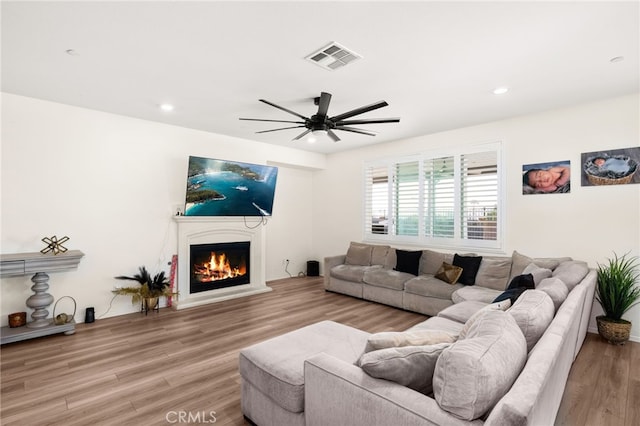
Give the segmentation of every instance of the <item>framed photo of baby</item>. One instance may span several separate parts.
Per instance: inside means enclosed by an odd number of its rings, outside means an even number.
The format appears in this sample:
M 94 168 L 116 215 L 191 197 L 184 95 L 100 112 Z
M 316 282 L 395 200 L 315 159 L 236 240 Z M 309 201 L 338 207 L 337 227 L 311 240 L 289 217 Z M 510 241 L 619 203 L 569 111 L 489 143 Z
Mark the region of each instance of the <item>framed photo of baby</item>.
M 630 148 L 598 151 L 581 154 L 581 163 L 582 167 L 581 180 L 581 186 L 591 186 L 614 185 L 640 183 L 640 171 L 638 171 L 640 160 L 640 147 L 634 147 Z
M 570 161 L 565 161 L 561 161 L 542 163 L 523 165 L 522 172 L 522 182 L 523 194 L 540 194 L 563 193 L 570 193 L 571 172 Z

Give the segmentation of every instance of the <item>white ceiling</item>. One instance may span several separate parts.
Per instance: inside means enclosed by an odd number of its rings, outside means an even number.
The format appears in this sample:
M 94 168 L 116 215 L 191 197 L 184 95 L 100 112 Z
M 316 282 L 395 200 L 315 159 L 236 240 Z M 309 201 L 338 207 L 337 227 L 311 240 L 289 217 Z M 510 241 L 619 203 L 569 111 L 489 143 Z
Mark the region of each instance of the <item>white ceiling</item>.
M 639 91 L 639 2 L 320 2 L 186 2 L 18 2 L 2 1 L 2 91 L 226 135 L 328 154 L 373 143 L 391 141 Z M 308 116 L 317 110 L 312 101 L 322 90 L 334 95 L 328 113 L 334 115 L 384 99 L 391 105 L 353 118 L 401 117 L 400 123 L 356 126 L 377 132 L 375 137 L 339 132 L 342 141 L 291 142 L 303 129 L 258 134 L 254 132 L 287 125 L 242 121 L 238 117 L 290 120 L 296 117 L 257 101 L 262 98 Z M 361 60 L 331 73 L 303 59 L 308 55 L 333 40 L 363 56 Z M 497 96 L 491 91 L 498 86 L 510 87 L 508 94 Z M 157 107 L 165 101 L 176 105 L 170 114 Z M 609 59 L 623 55 L 624 60 L 612 63 Z

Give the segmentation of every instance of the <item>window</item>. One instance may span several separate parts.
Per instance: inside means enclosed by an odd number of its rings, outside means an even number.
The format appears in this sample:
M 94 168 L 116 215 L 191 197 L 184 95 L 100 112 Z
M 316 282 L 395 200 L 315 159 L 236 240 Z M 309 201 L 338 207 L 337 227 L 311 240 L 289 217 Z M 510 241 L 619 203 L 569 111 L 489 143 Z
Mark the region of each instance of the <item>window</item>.
M 385 159 L 365 164 L 365 239 L 446 246 L 500 248 L 500 227 L 501 209 L 499 198 L 501 180 L 499 171 L 500 143 L 494 143 L 460 149 L 454 152 Z

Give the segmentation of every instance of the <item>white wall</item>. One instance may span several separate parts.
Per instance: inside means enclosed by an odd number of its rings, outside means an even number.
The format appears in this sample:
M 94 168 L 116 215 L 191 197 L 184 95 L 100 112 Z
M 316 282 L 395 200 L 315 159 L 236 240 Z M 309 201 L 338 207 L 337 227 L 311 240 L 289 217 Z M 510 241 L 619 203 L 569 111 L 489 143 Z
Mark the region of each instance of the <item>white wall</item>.
M 1 253 L 40 251 L 44 246 L 40 238 L 54 235 L 71 237 L 65 247 L 83 251 L 85 255 L 77 271 L 51 274 L 51 294 L 57 299 L 65 294 L 74 297 L 78 304 L 77 320 L 83 321 L 86 306 L 94 306 L 97 316 L 112 316 L 137 310 L 126 297 L 117 297 L 109 309 L 116 275 L 132 275 L 139 265 L 145 265 L 153 272 L 169 269 L 167 263 L 177 250 L 176 228 L 172 218 L 175 206 L 184 204 L 188 155 L 192 155 L 263 164 L 277 162 L 279 172 L 273 216 L 266 226 L 267 280 L 287 277 L 281 258 L 292 259 L 289 271 L 300 272 L 311 253 L 311 195 L 313 170 L 324 167 L 325 155 L 318 154 L 120 116 L 3 93 L 2 98 Z M 28 310 L 23 302 L 30 294 L 30 277 L 2 279 L 0 313 L 1 325 L 7 325 L 7 313 Z
M 410 154 L 439 147 L 454 146 L 499 140 L 503 142 L 507 177 L 505 197 L 506 218 L 504 254 L 510 254 L 514 250 L 530 256 L 568 256 L 586 261 L 593 267 L 605 262 L 614 253 L 640 255 L 640 184 L 605 187 L 580 187 L 580 153 L 598 150 L 637 147 L 640 140 L 640 117 L 638 94 L 506 120 L 349 151 L 328 156 L 326 169 L 314 173 L 314 212 L 313 253 L 317 258 L 346 252 L 350 240 L 362 240 L 363 185 L 362 172 L 362 161 L 393 155 Z M 567 159 L 572 162 L 572 186 L 570 194 L 522 195 L 521 173 L 522 165 Z M 636 306 L 625 316 L 633 322 L 632 339 L 640 341 L 640 306 Z M 602 312 L 596 301 L 594 313 Z

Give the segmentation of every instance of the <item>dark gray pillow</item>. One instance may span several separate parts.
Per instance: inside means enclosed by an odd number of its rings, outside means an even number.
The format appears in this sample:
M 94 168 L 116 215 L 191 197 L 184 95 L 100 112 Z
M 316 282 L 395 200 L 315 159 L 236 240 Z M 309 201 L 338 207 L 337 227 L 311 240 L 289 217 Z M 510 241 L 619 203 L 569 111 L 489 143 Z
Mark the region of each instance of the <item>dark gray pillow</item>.
M 458 282 L 465 285 L 475 285 L 475 279 L 479 269 L 482 260 L 482 256 L 462 256 L 454 253 L 453 265 L 461 267 L 463 270 Z
M 419 270 L 420 258 L 422 254 L 422 251 L 408 251 L 396 249 L 396 258 L 397 258 L 395 270 L 398 271 L 408 273 L 416 276 L 419 275 Z

